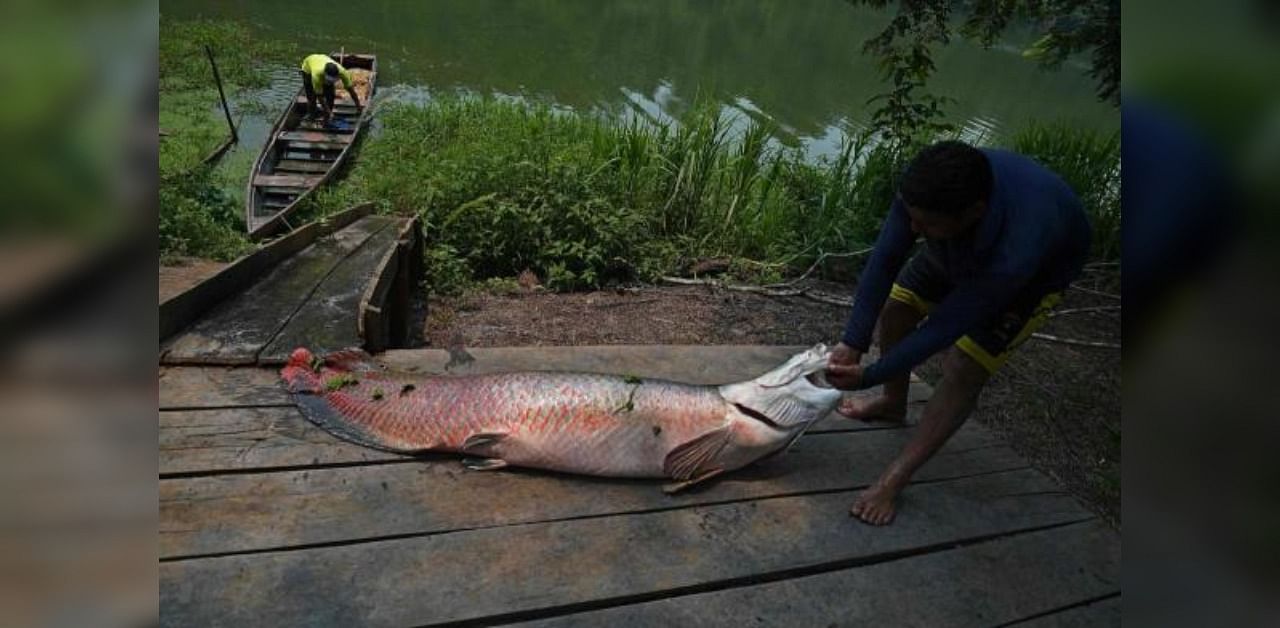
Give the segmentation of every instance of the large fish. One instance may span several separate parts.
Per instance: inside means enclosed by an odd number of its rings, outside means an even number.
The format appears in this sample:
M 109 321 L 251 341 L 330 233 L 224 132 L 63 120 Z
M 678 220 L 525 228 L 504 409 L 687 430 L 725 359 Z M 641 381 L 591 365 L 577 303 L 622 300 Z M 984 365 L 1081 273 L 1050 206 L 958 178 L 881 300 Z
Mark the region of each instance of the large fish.
M 494 469 L 512 465 L 600 476 L 669 478 L 676 481 L 665 488 L 671 493 L 779 452 L 835 407 L 842 394 L 821 380 L 830 349 L 819 344 L 755 379 L 719 386 L 698 386 L 656 379 L 580 373 L 528 372 L 449 377 L 391 374 L 361 351 L 344 351 L 318 358 L 305 348 L 297 348 L 280 374 L 302 412 L 311 421 L 340 437 L 367 446 L 403 453 L 434 451 L 457 452 L 476 458 L 464 462 L 473 469 Z

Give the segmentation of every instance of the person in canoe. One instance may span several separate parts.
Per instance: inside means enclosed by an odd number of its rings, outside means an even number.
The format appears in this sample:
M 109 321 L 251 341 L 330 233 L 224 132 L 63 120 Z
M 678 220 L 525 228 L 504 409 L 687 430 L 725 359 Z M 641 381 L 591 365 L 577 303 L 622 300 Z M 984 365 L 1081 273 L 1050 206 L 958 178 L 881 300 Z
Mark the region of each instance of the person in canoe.
M 336 61 L 324 54 L 312 54 L 303 59 L 300 71 L 303 81 L 304 89 L 308 102 L 307 119 L 321 118 L 326 127 L 331 123 L 335 98 L 335 84 L 340 80 L 353 101 L 357 110 L 361 109 L 361 102 L 354 88 L 351 74 Z M 318 102 L 318 97 L 323 94 L 323 103 Z

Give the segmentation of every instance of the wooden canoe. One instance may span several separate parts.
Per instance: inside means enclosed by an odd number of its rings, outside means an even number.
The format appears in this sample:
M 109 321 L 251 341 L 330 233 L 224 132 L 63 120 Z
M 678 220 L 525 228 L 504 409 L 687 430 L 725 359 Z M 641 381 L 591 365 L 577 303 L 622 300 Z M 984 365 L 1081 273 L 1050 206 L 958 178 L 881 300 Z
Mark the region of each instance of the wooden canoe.
M 253 165 L 246 190 L 246 228 L 251 238 L 259 239 L 289 228 L 288 217 L 303 200 L 332 177 L 347 158 L 351 148 L 367 124 L 377 76 L 376 55 L 348 54 L 330 55 L 353 74 L 354 87 L 360 96 L 362 108 L 359 112 L 340 82 L 336 87 L 334 120 L 341 128 L 325 128 L 318 122 L 306 121 L 307 100 L 299 79 L 299 90 L 273 126 L 263 149 Z

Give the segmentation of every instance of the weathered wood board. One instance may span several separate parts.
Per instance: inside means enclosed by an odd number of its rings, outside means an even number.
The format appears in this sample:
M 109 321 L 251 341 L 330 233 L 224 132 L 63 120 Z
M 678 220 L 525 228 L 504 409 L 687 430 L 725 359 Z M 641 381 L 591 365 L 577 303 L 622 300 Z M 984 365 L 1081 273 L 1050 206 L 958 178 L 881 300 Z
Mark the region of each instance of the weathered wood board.
M 165 367 L 160 371 L 160 606 L 163 625 L 228 625 L 401 626 L 510 624 L 563 625 L 996 625 L 1027 620 L 1029 625 L 1119 624 L 1119 536 L 980 425 L 968 423 L 906 489 L 896 523 L 883 529 L 863 525 L 846 514 L 859 489 L 873 481 L 911 435 L 911 428 L 828 418 L 787 452 L 683 495 L 668 496 L 658 491 L 661 481 L 590 478 L 528 470 L 467 472 L 454 454 L 403 457 L 342 442 L 305 421 L 279 385 L 275 368 Z M 391 352 L 381 360 L 403 371 L 456 374 L 543 368 L 657 376 L 698 383 L 723 383 L 757 375 L 795 353 L 795 347 L 590 347 Z M 918 414 L 930 390 L 916 382 L 912 415 Z
M 162 361 L 171 364 L 192 363 L 215 364 L 253 364 L 259 353 L 276 335 L 311 295 L 312 291 L 350 255 L 375 234 L 390 227 L 395 219 L 373 215 L 359 219 L 347 227 L 317 241 L 273 268 L 264 278 L 233 297 L 222 302 L 166 343 L 162 351 Z
M 321 353 L 331 351 L 362 346 L 363 342 L 358 330 L 359 302 L 369 282 L 376 280 L 377 266 L 388 250 L 396 246 L 401 221 L 397 219 L 386 219 L 387 227 L 374 234 L 357 250 L 346 258 L 318 284 L 303 304 L 259 354 L 259 364 L 283 364 L 294 349 L 300 346 L 308 346 Z
M 287 551 L 163 562 L 160 566 L 160 604 L 165 625 L 245 624 L 268 618 L 276 624 L 405 626 L 484 618 L 680 590 L 716 582 L 735 581 L 834 563 L 880 560 L 895 554 L 973 541 L 1087 519 L 1090 515 L 1035 471 L 1024 470 L 921 485 L 904 500 L 905 508 L 893 526 L 873 530 L 846 515 L 852 494 L 840 493 L 784 497 L 606 517 L 590 517 L 534 524 L 499 526 L 414 537 L 314 547 Z
M 174 528 L 161 530 L 161 558 L 331 542 L 346 539 L 433 532 L 581 516 L 661 509 L 698 504 L 812 492 L 850 490 L 872 483 L 910 436 L 906 430 L 883 430 L 864 433 L 825 433 L 805 436 L 788 452 L 729 475 L 696 491 L 670 496 L 660 492 L 662 481 L 591 478 L 529 470 L 482 473 L 467 471 L 453 455 L 436 455 L 406 463 L 351 467 L 291 469 L 276 473 L 165 479 L 160 484 L 161 519 Z M 1025 468 L 1025 461 L 984 431 L 963 432 L 915 477 L 920 482 Z M 217 438 L 201 462 L 227 461 L 227 468 L 238 468 L 241 451 L 266 467 L 307 463 L 301 447 L 263 449 L 258 419 L 243 423 L 245 431 Z M 394 454 L 326 442 L 311 429 L 292 435 L 320 460 L 351 462 L 405 460 Z M 180 438 L 173 428 L 162 428 L 162 469 L 176 466 L 165 462 L 163 444 L 190 443 L 203 436 L 201 429 L 184 427 Z M 297 422 L 281 421 L 267 426 L 285 434 L 297 428 Z M 185 455 L 180 464 L 192 466 L 191 455 Z
M 1114 531 L 1095 520 L 879 563 L 712 592 L 688 595 L 518 624 L 528 628 L 612 626 L 618 628 L 645 626 L 824 626 L 828 625 L 959 626 L 997 626 L 1090 598 L 1109 595 L 1119 590 L 1120 554 Z M 1105 602 L 1035 619 L 1019 626 L 1077 626 L 1120 625 L 1118 598 L 1114 605 Z

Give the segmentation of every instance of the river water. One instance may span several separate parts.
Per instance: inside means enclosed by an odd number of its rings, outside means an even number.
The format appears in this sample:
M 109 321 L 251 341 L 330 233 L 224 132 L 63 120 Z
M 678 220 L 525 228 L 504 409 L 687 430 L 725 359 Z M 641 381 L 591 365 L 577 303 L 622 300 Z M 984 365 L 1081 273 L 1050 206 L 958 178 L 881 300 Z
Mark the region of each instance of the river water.
M 866 101 L 884 89 L 872 60 L 861 53 L 861 44 L 885 25 L 892 13 L 850 5 L 840 0 L 390 0 L 362 3 L 331 0 L 309 0 L 305 3 L 258 0 L 164 0 L 160 10 L 169 18 L 211 17 L 243 21 L 262 36 L 296 41 L 305 52 L 339 50 L 378 54 L 380 99 L 423 100 L 447 91 L 505 95 L 551 103 L 564 108 L 661 119 L 684 112 L 695 100 L 714 101 L 727 113 L 775 122 L 779 142 L 803 148 L 811 157 L 833 153 L 843 137 L 866 129 L 874 106 Z M 990 50 L 961 39 L 937 53 L 932 92 L 954 99 L 947 116 L 969 139 L 992 144 L 1032 121 L 1063 121 L 1080 128 L 1114 130 L 1119 124 L 1115 109 L 1097 101 L 1082 62 L 1074 61 L 1055 71 L 1043 71 L 1019 54 L 1034 36 L 1028 29 L 1015 29 Z M 272 105 L 270 114 L 245 114 L 245 145 L 257 145 L 280 107 Z M 287 67 L 280 70 L 277 83 L 266 95 L 287 102 L 297 80 Z

